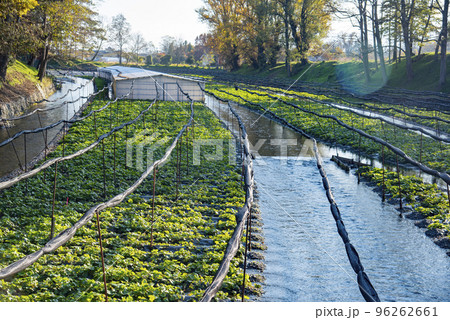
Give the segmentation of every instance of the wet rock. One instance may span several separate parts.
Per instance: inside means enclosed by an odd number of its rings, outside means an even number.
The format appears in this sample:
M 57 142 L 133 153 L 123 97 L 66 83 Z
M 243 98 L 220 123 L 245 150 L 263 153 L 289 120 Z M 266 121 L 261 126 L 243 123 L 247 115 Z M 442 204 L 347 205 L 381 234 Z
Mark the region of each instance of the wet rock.
M 254 221 L 258 221 L 262 220 L 261 216 L 256 214 L 252 214 L 251 216 L 252 224 L 253 222 Z
M 195 245 L 198 246 L 206 246 L 204 247 L 212 246 L 214 245 L 214 241 L 215 240 L 211 239 L 203 238 L 205 239 L 200 239 L 194 242 Z
M 256 226 L 261 227 L 265 224 L 261 221 L 263 220 L 252 220 L 252 227 Z
M 264 283 L 266 279 L 262 274 L 249 274 L 249 278 L 251 282 L 253 282 Z
M 265 260 L 265 258 L 263 254 L 255 251 L 252 251 L 248 253 L 248 257 L 251 259 L 258 260 Z
M 427 219 L 423 219 L 421 220 L 417 220 L 419 221 L 415 222 L 415 225 L 420 228 L 427 228 L 430 223 L 431 225 L 431 220 Z
M 446 233 L 445 230 L 441 229 L 429 229 L 431 230 L 427 230 L 425 233 L 428 237 L 435 238 L 440 238 L 445 237 Z
M 256 242 L 252 242 L 251 245 L 252 249 L 265 250 L 267 250 L 267 246 L 261 243 Z
M 154 245 L 152 249 L 152 247 L 148 245 L 144 245 L 143 248 L 143 250 L 147 252 L 151 252 L 152 250 L 153 249 L 171 251 L 169 252 L 174 252 L 178 251 L 182 249 L 186 249 L 186 247 L 184 246 L 164 246 Z
M 410 213 L 404 216 L 407 218 L 411 220 L 420 220 L 424 219 L 424 216 L 421 214 L 417 212 L 414 212 Z
M 194 296 L 186 295 L 184 297 L 183 295 L 182 301 L 187 302 L 195 301 L 196 298 Z
M 258 234 L 256 234 L 252 232 L 251 237 L 250 235 L 250 240 L 253 241 L 260 242 L 258 243 L 263 243 L 264 241 L 264 237 Z
M 260 261 L 249 261 L 247 264 L 247 268 L 251 269 L 255 269 L 260 271 L 264 271 L 266 267 L 264 263 Z
M 450 249 L 450 238 L 446 237 L 443 237 L 443 238 L 436 240 L 435 243 L 440 247 L 446 249 Z M 448 255 L 450 252 L 447 252 Z
M 253 295 L 258 297 L 262 296 L 263 292 L 264 292 L 261 286 L 257 285 L 256 286 L 249 288 L 250 287 L 245 288 L 245 293 L 248 295 Z
M 261 228 L 257 226 L 255 228 L 255 225 L 252 225 L 252 233 L 256 234 L 260 234 L 262 233 L 262 229 Z

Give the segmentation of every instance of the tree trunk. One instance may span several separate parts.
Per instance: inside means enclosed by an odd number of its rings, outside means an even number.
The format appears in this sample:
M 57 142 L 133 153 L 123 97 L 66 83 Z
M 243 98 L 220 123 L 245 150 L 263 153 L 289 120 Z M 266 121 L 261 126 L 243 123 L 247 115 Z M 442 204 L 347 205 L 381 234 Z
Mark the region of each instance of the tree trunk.
M 382 74 L 383 80 L 386 84 L 387 80 L 387 75 L 384 57 L 384 55 L 381 36 L 380 31 L 380 27 L 378 17 L 377 0 L 375 0 L 374 5 L 375 6 L 374 11 L 374 32 L 377 44 L 378 54 L 380 62 L 380 66 Z
M 6 79 L 7 68 L 8 66 L 9 54 L 2 54 L 4 53 L 0 54 L 0 81 L 5 81 Z
M 378 70 L 378 64 L 377 45 L 377 41 L 375 29 L 376 28 L 375 24 L 377 23 L 376 20 L 377 13 L 375 12 L 377 9 L 376 0 L 375 1 L 372 6 L 372 28 L 373 32 L 372 33 L 374 53 L 375 70 Z
M 394 40 L 393 47 L 392 60 L 394 63 L 397 62 L 397 49 L 398 51 L 397 44 L 397 36 L 398 35 L 394 34 Z
M 42 54 L 39 67 L 38 74 L 39 81 L 42 81 L 45 76 L 49 55 L 49 45 L 47 44 L 42 50 Z
M 99 45 L 92 58 L 91 57 L 91 61 L 94 61 L 98 55 L 100 50 L 102 46 L 103 40 L 101 40 Z
M 439 33 L 439 35 L 437 39 L 436 44 L 434 56 L 435 61 L 437 61 L 438 60 L 440 44 L 441 39 L 442 35 L 442 33 Z
M 301 61 L 302 65 L 306 65 L 308 63 L 307 54 L 308 51 L 310 47 L 310 41 L 307 30 L 308 29 L 307 25 L 308 21 L 308 10 L 310 6 L 311 5 L 310 0 L 303 0 L 302 9 L 300 18 L 300 53 Z
M 449 4 L 449 0 L 445 0 L 442 15 L 442 36 L 443 34 L 441 41 L 441 56 L 440 73 L 440 77 L 439 84 L 441 88 L 445 85 L 446 81 L 446 77 L 447 67 L 446 69 L 447 60 L 446 62 L 447 51 L 448 25 L 448 16 Z
M 367 0 L 358 0 L 359 18 L 360 38 L 361 54 L 361 58 L 363 63 L 365 78 L 367 83 L 371 82 L 370 81 L 370 72 L 368 54 L 368 41 L 367 18 L 367 14 L 366 10 L 367 4 Z
M 237 45 L 233 44 L 232 47 L 233 48 L 232 53 L 231 61 L 232 67 L 232 71 L 238 70 L 239 68 L 239 58 L 238 49 Z
M 420 56 L 422 50 L 422 46 L 424 41 L 425 35 L 430 23 L 431 17 L 431 12 L 428 16 L 424 29 L 424 33 L 423 33 L 421 38 L 419 47 L 418 54 Z M 435 0 L 431 0 L 430 6 L 430 10 L 432 10 L 434 1 Z
M 265 69 L 266 65 L 266 57 L 265 50 L 264 46 L 262 42 L 258 41 L 257 50 L 257 59 L 256 64 L 257 62 L 257 68 Z
M 410 33 L 409 29 L 411 14 L 411 10 L 414 6 L 414 0 L 412 0 L 409 14 L 405 11 L 407 10 L 405 0 L 401 0 L 401 20 L 404 42 L 405 55 L 406 63 L 406 70 L 407 80 L 410 81 L 413 79 L 412 56 L 411 48 Z
M 289 29 L 288 20 L 286 16 L 285 18 L 285 55 L 286 53 L 285 59 L 285 63 L 287 75 L 289 77 L 291 76 L 290 61 L 290 57 L 289 38 Z

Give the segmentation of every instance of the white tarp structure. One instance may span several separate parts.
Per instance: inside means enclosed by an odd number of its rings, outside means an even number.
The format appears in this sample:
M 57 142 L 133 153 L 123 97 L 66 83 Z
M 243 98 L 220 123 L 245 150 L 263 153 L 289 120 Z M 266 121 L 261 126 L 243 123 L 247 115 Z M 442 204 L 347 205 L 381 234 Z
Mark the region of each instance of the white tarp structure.
M 187 97 L 180 91 L 178 85 L 195 101 L 204 101 L 204 93 L 198 85 L 199 81 L 173 75 L 138 68 L 117 66 L 99 68 L 99 77 L 107 80 L 113 83 L 113 93 L 114 97 L 119 97 L 127 94 L 134 83 L 129 99 L 140 100 L 152 100 L 156 98 L 160 100 L 169 101 L 188 101 Z M 204 83 L 200 81 L 200 85 L 204 88 Z

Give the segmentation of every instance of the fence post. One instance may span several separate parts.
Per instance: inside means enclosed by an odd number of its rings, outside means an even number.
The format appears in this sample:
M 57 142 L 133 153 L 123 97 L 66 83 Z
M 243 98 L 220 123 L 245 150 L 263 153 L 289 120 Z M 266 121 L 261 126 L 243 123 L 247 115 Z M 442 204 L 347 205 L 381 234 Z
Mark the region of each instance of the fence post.
M 246 283 L 246 276 L 247 256 L 248 251 L 249 235 L 249 224 L 250 212 L 251 208 L 249 208 L 249 215 L 247 216 L 246 233 L 245 249 L 244 256 L 244 264 L 243 266 L 244 270 L 243 277 L 242 290 L 241 297 L 241 301 L 244 302 L 245 293 Z
M 116 132 L 114 132 L 113 141 L 114 146 L 113 147 L 113 181 L 115 187 L 117 182 L 116 179 Z
M 108 301 L 108 297 L 107 288 L 106 277 L 105 264 L 103 248 L 102 241 L 101 229 L 100 227 L 99 214 L 98 210 L 96 210 L 97 226 L 98 230 L 99 242 L 101 258 L 103 275 L 104 288 L 105 294 L 105 299 L 107 303 Z
M 151 228 L 150 247 L 153 248 L 153 239 L 154 221 L 155 203 L 155 197 L 156 191 L 155 193 L 156 187 L 156 178 L 157 166 L 155 166 L 153 170 L 153 183 L 152 202 L 152 211 Z
M 396 155 L 396 160 L 397 172 L 398 182 L 399 192 L 400 206 L 400 210 L 404 209 L 403 208 L 402 203 L 402 193 L 401 186 L 400 173 L 399 168 L 398 155 Z
M 357 166 L 358 172 L 357 170 L 358 174 L 358 185 L 360 182 L 360 174 L 359 169 L 360 169 L 361 153 L 361 142 L 362 136 L 360 135 L 359 134 L 358 150 L 358 159 Z
M 385 168 L 384 163 L 385 159 L 384 152 L 384 146 L 382 146 L 382 202 L 385 202 Z
M 51 223 L 51 229 L 50 238 L 51 240 L 54 236 L 55 219 L 54 216 L 55 207 L 56 195 L 57 175 L 58 161 L 57 163 L 56 161 L 55 166 L 54 177 L 53 196 L 52 206 Z
M 105 157 L 105 153 L 104 140 L 102 140 L 102 145 L 103 169 L 103 198 L 106 199 L 106 170 Z
M 11 141 L 11 144 L 13 148 L 17 159 L 20 167 L 22 169 L 25 171 L 23 166 L 21 162 L 17 151 L 14 144 L 14 141 Z M 7 132 L 8 136 L 8 138 L 12 138 L 11 137 L 7 124 L 6 120 L 3 119 L 5 128 Z
M 450 193 L 449 184 L 447 184 L 447 192 L 449 204 L 449 213 L 450 211 Z

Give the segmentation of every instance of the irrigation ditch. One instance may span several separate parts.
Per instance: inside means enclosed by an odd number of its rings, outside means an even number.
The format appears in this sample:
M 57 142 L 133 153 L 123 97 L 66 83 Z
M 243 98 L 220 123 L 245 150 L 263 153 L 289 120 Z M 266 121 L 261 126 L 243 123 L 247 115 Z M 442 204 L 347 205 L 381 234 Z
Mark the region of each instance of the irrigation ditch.
M 400 149 L 387 142 L 385 127 L 381 126 L 383 132 L 378 134 L 386 138 L 382 140 L 364 132 L 364 121 L 362 124 L 363 130 L 354 127 L 352 118 L 352 125 L 348 125 L 329 113 L 324 115 L 314 111 L 299 107 L 291 102 L 287 102 L 277 97 L 255 91 L 251 91 L 247 89 L 241 89 L 246 93 L 262 97 L 271 97 L 270 107 L 274 108 L 275 103 L 284 104 L 317 117 L 332 119 L 345 128 L 357 132 L 360 136 L 358 143 L 353 145 L 355 152 L 360 160 L 362 151 L 371 158 L 377 157 L 381 158 L 381 169 L 375 175 L 366 169 L 360 171 L 361 162 L 350 160 L 356 164 L 358 177 L 362 172 L 366 179 L 370 179 L 379 184 L 377 188 L 384 202 L 389 192 L 390 201 L 399 204 L 401 212 L 411 211 L 406 216 L 417 221 L 417 226 L 432 228 L 425 233 L 434 239 L 435 243 L 446 249 L 450 249 L 448 235 L 448 219 L 446 215 L 450 201 L 450 195 L 448 191 L 448 174 L 444 171 L 439 171 L 421 164 L 424 144 L 422 131 L 420 137 L 420 151 L 416 152 L 420 155 L 420 161 L 415 160 L 408 156 Z M 444 194 L 436 185 L 430 186 L 423 185 L 420 178 L 402 176 L 399 167 L 399 156 L 408 163 L 417 167 L 421 171 L 428 173 L 438 178 L 442 178 L 445 182 L 440 184 L 443 188 Z M 216 88 L 216 92 L 223 93 L 227 96 L 243 101 L 251 109 L 266 115 L 291 128 L 298 130 L 285 119 L 281 118 L 260 103 L 254 103 L 241 95 L 230 92 L 238 90 L 236 85 L 234 89 L 226 91 Z M 418 185 L 432 193 L 431 198 L 440 198 L 422 207 L 416 203 L 417 198 L 427 198 L 415 189 Z M 361 143 L 361 137 L 365 137 L 383 145 L 379 153 L 373 152 L 374 147 L 368 144 L 364 150 Z M 386 172 L 386 155 L 385 146 L 395 154 L 390 156 L 391 162 L 397 173 Z M 441 150 L 448 150 L 448 144 L 444 149 L 442 145 L 443 139 L 438 136 L 430 135 L 430 138 L 438 142 L 437 148 Z M 329 136 L 324 135 L 322 126 L 316 124 L 323 140 L 328 141 Z M 389 124 L 401 129 L 411 130 L 409 127 L 394 122 Z M 328 103 L 307 97 L 301 98 L 334 107 Z M 391 182 L 388 189 L 385 183 L 388 175 L 391 181 L 394 177 L 398 182 Z M 338 159 L 340 157 L 333 157 L 337 162 L 348 171 L 347 165 Z M 383 120 L 376 116 L 364 115 L 365 118 Z M 437 213 L 432 219 L 428 219 L 432 213 Z M 441 161 L 441 168 L 448 166 Z M 439 163 L 434 162 L 433 165 L 439 168 Z M 408 203 L 406 211 L 404 207 L 404 202 Z M 430 200 L 421 199 L 426 203 Z M 332 140 L 336 141 L 336 134 Z M 335 128 L 331 126 L 335 134 Z M 415 187 L 410 186 L 415 183 Z
M 390 180 L 389 191 L 385 188 L 385 198 L 389 205 L 384 205 L 378 195 L 382 194 L 381 182 L 382 168 L 378 169 L 380 179 L 376 187 L 373 182 L 368 184 L 363 172 L 360 176 L 352 169 L 358 179 L 358 194 L 353 198 L 343 197 L 338 193 L 346 208 L 350 206 L 352 210 L 344 210 L 344 214 L 351 222 L 350 228 L 352 236 L 357 238 L 356 242 L 364 252 L 362 261 L 369 263 L 369 269 L 375 276 L 375 287 L 383 293 L 380 298 L 384 301 L 413 301 L 417 299 L 423 299 L 427 301 L 433 301 L 439 294 L 428 285 L 429 278 L 426 270 L 430 269 L 429 262 L 439 260 L 443 266 L 448 265 L 448 259 L 441 249 L 426 240 L 421 239 L 421 231 L 405 219 L 396 220 L 399 214 L 412 218 L 411 211 L 414 207 L 404 202 L 403 210 L 399 211 L 400 200 L 398 191 L 392 192 L 398 185 L 398 176 L 396 172 L 388 172 L 387 162 L 383 162 L 386 181 Z M 301 250 L 294 250 L 294 246 L 304 247 L 306 242 L 300 242 L 289 234 L 284 233 L 284 228 L 293 229 L 288 225 L 282 225 L 283 207 L 288 211 L 287 215 L 291 225 L 296 223 L 290 216 L 296 217 L 297 211 L 304 211 L 294 204 L 290 205 L 291 199 L 297 199 L 299 190 L 292 195 L 289 191 L 289 196 L 276 201 L 273 196 L 283 194 L 283 190 L 294 190 L 302 185 L 301 189 L 310 189 L 320 192 L 317 188 L 309 183 L 311 179 L 317 179 L 317 177 L 311 177 L 306 180 L 302 180 L 301 175 L 311 175 L 303 170 L 296 169 L 295 171 L 298 177 L 287 174 L 281 174 L 282 171 L 291 171 L 288 159 L 288 167 L 284 166 L 280 167 L 276 166 L 272 169 L 273 163 L 280 160 L 267 160 L 263 157 L 261 158 L 270 165 L 257 166 L 257 172 L 267 172 L 256 176 L 256 180 L 261 187 L 265 199 L 262 204 L 264 211 L 262 215 L 266 234 L 265 239 L 269 251 L 265 252 L 267 269 L 261 274 L 267 279 L 264 289 L 268 292 L 262 296 L 262 301 L 316 301 L 317 297 L 327 301 L 334 301 L 342 299 L 346 301 L 358 301 L 357 294 L 348 292 L 354 284 L 348 283 L 345 289 L 336 289 L 337 293 L 326 284 L 326 276 L 320 274 L 315 278 L 311 279 L 311 275 L 307 271 L 300 272 L 291 270 L 299 270 L 298 265 L 306 266 L 305 261 L 311 260 L 311 251 Z M 244 104 L 233 102 L 234 107 L 242 108 L 241 116 L 249 116 L 246 123 L 252 127 L 253 135 L 253 152 L 258 155 L 263 149 L 258 146 L 255 137 L 260 137 L 264 140 L 268 137 L 280 137 L 276 134 L 279 130 L 270 126 L 259 122 L 266 117 L 270 118 L 286 127 L 292 127 L 261 107 L 255 108 L 249 103 Z M 411 184 L 421 180 L 415 177 L 408 177 L 401 175 L 400 179 L 403 190 L 403 197 L 410 199 L 416 197 Z M 395 252 L 403 252 L 407 256 L 414 256 L 417 252 L 417 246 L 427 244 L 427 251 L 431 255 L 416 257 L 424 262 L 423 267 L 401 255 L 396 256 Z M 317 245 L 330 246 L 330 242 L 314 244 L 314 235 L 319 230 L 314 230 L 312 237 L 304 237 L 304 232 L 297 235 L 305 241 L 313 243 L 308 249 L 313 251 L 318 249 Z M 343 187 L 348 184 L 344 175 L 335 187 L 345 194 L 354 192 L 352 187 Z M 319 214 L 320 208 L 327 209 L 318 203 L 311 209 L 317 219 L 311 222 L 313 227 L 318 220 L 327 218 Z M 421 184 L 422 187 L 437 194 L 443 193 L 435 186 Z M 411 283 L 411 279 L 407 279 L 402 271 L 406 269 L 415 274 L 414 278 L 415 284 Z M 361 152 L 355 148 L 352 153 L 346 156 L 362 160 Z M 313 297 L 307 290 L 293 289 L 294 285 L 309 287 L 317 295 Z M 334 231 L 328 227 L 322 226 L 328 232 L 322 233 L 322 237 L 333 243 L 334 239 L 329 239 L 329 233 Z M 318 270 L 322 270 L 324 265 L 329 265 L 330 261 L 326 261 L 316 258 L 322 263 L 313 265 Z M 446 196 L 440 198 L 442 209 L 448 210 L 448 200 Z M 331 156 L 335 151 L 336 146 L 333 144 L 331 153 L 321 145 L 321 153 Z M 419 283 L 428 289 L 418 298 L 420 290 L 418 286 L 416 292 L 413 288 Z M 432 277 L 436 277 L 436 281 L 442 281 L 439 272 L 445 272 L 440 266 Z M 319 289 L 317 291 L 311 288 L 323 282 L 327 290 Z M 333 167 L 327 164 L 327 168 L 333 172 L 332 177 L 340 176 Z M 247 109 L 260 115 L 252 117 L 248 112 L 243 111 Z M 359 234 L 354 231 L 363 228 L 367 233 Z M 292 255 L 293 250 L 302 258 L 295 259 Z M 293 139 L 291 135 L 286 132 L 284 139 Z M 361 202 L 359 197 L 366 199 L 371 198 L 370 202 Z M 232 99 L 232 94 L 227 94 L 227 98 L 221 95 L 223 99 Z M 394 284 L 388 284 L 382 279 L 390 279 Z M 311 207 L 306 200 L 301 206 Z M 292 242 L 280 240 L 284 237 L 289 238 Z M 345 155 L 345 150 L 339 149 L 338 153 Z M 302 225 L 295 225 L 299 230 L 303 230 Z M 307 169 L 314 171 L 313 167 L 308 164 Z M 333 252 L 339 252 L 339 247 L 333 248 Z M 274 205 L 278 201 L 284 205 L 280 206 Z M 219 96 L 221 91 L 212 89 Z M 368 241 L 367 237 L 372 237 L 375 241 Z M 377 192 L 374 198 L 372 187 Z M 235 88 L 231 87 L 229 91 L 235 92 Z M 340 280 L 345 283 L 348 279 L 344 278 Z M 374 221 L 379 221 L 382 225 L 377 225 Z M 227 115 L 225 113 L 221 116 L 226 119 Z M 286 183 L 290 180 L 295 180 L 296 182 Z M 274 189 L 272 193 L 268 193 L 269 189 Z M 395 246 L 401 243 L 401 249 Z M 385 251 L 388 246 L 392 251 Z M 401 287 L 411 292 L 406 293 Z M 433 203 L 430 208 L 436 209 Z M 335 257 L 340 263 L 343 261 Z M 394 162 L 393 168 L 396 169 L 394 158 Z M 329 270 L 330 274 L 337 275 Z M 447 300 L 449 297 L 440 297 Z M 278 180 L 285 181 L 280 184 Z M 308 222 L 301 220 L 305 223 L 309 226 Z M 342 274 L 342 269 L 337 271 Z M 304 159 L 299 163 L 305 163 Z M 307 165 L 301 164 L 301 168 Z M 360 185 L 359 181 L 365 181 Z M 342 254 L 346 256 L 345 250 Z M 295 163 L 292 169 L 296 168 Z M 317 132 L 321 132 L 319 127 Z M 268 178 L 273 175 L 273 179 Z M 222 109 L 227 108 L 223 105 Z M 355 164 L 359 163 L 356 159 Z M 364 169 L 369 168 L 365 165 Z M 279 188 L 273 187 L 274 184 Z M 309 194 L 306 199 L 312 195 Z M 405 237 L 410 239 L 406 241 Z M 264 117 L 260 114 L 264 113 Z

